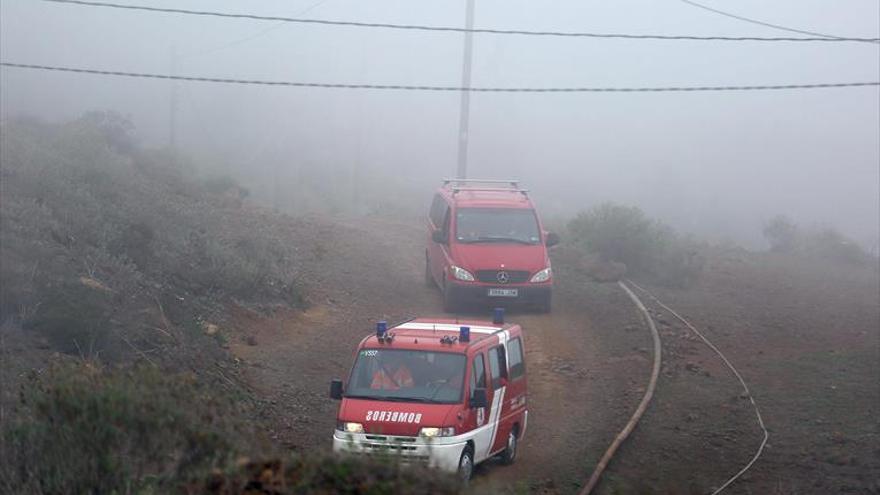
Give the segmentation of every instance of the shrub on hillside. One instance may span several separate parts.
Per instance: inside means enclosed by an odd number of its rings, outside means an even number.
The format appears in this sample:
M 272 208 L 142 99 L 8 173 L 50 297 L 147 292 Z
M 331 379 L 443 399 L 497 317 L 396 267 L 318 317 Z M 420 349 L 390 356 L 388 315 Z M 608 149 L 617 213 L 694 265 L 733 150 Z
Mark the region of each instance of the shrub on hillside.
M 833 261 L 859 265 L 871 263 L 873 258 L 854 241 L 848 238 L 832 227 L 824 227 L 816 229 L 803 229 L 791 220 L 782 215 L 778 215 L 765 224 L 763 230 L 764 237 L 769 242 L 771 251 L 782 253 L 795 254 Z
M 0 125 L 0 199 L 0 274 L 4 283 L 0 289 L 0 319 L 26 320 L 36 312 L 52 309 L 56 315 L 42 315 L 44 320 L 57 320 L 58 305 L 53 306 L 51 288 L 77 283 L 84 276 L 101 282 L 115 294 L 112 304 L 132 305 L 127 313 L 142 311 L 166 290 L 186 301 L 194 313 L 210 312 L 227 298 L 258 306 L 288 303 L 299 308 L 304 305 L 303 286 L 298 282 L 299 256 L 296 248 L 276 234 L 275 219 L 251 209 L 241 209 L 222 191 L 244 191 L 229 180 L 208 181 L 207 190 L 186 164 L 186 157 L 137 148 L 130 122 L 115 114 L 98 112 L 62 125 L 10 119 Z
M 42 375 L 33 375 L 22 389 L 20 402 L 11 420 L 3 423 L 0 471 L 0 490 L 4 493 L 120 493 L 167 492 L 182 480 L 203 475 L 212 467 L 225 465 L 239 452 L 251 448 L 252 433 L 239 422 L 242 416 L 234 402 L 187 375 L 167 374 L 154 367 L 137 367 L 125 370 L 103 370 L 88 364 L 79 363 L 53 366 Z
M 686 286 L 694 282 L 702 270 L 703 262 L 694 242 L 681 237 L 667 225 L 647 217 L 639 208 L 608 203 L 604 203 L 578 215 L 569 223 L 568 228 L 573 244 L 588 253 L 599 257 L 602 262 L 608 263 L 612 262 L 625 264 L 628 272 L 647 277 L 665 285 Z

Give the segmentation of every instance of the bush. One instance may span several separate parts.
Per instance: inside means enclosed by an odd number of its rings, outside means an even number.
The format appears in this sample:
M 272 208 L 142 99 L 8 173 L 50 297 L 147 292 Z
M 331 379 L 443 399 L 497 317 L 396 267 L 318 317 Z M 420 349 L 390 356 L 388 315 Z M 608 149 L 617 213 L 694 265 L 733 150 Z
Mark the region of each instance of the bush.
M 778 215 L 765 224 L 763 230 L 763 234 L 770 244 L 772 251 L 781 252 L 791 252 L 795 251 L 800 243 L 800 233 L 797 225 L 788 218 L 782 215 Z
M 833 228 L 827 227 L 809 230 L 804 230 L 788 218 L 782 215 L 778 215 L 766 223 L 763 229 L 764 236 L 770 244 L 770 251 L 793 254 L 857 265 L 862 265 L 872 263 L 872 257 L 854 241 L 848 238 Z
M 3 424 L 0 471 L 0 491 L 7 493 L 139 493 L 149 490 L 164 492 L 184 479 L 202 476 L 212 467 L 225 465 L 240 448 L 246 448 L 251 434 L 234 420 L 240 416 L 232 402 L 189 376 L 168 374 L 152 367 L 137 367 L 126 370 L 105 370 L 83 363 L 54 366 L 42 376 L 34 375 L 24 386 L 14 419 Z
M 598 256 L 602 262 L 608 263 L 612 262 L 625 264 L 628 272 L 650 278 L 659 283 L 676 286 L 686 286 L 694 282 L 702 270 L 703 261 L 694 242 L 682 238 L 670 227 L 649 218 L 638 207 L 630 207 L 609 203 L 604 203 L 578 215 L 568 225 L 570 236 L 575 246 L 590 254 Z
M 69 354 L 95 356 L 106 348 L 109 343 L 109 318 L 110 298 L 106 291 L 85 286 L 81 284 L 71 283 L 48 289 L 42 294 L 42 298 L 33 315 L 23 322 L 26 329 L 35 330 L 48 340 L 56 349 Z
M 407 469 L 391 459 L 338 458 L 323 454 L 282 458 L 255 435 L 255 430 L 247 426 L 252 412 L 214 386 L 186 374 L 170 374 L 155 367 L 134 367 L 126 369 L 101 369 L 87 362 L 52 365 L 43 375 L 32 374 L 23 385 L 18 406 L 0 432 L 0 493 L 30 494 L 206 493 L 238 494 L 253 493 L 297 494 L 316 493 L 385 494 L 396 493 L 451 494 L 460 491 L 453 476 L 422 468 Z M 257 456 L 272 460 L 251 462 L 246 459 Z
M 257 493 L 286 494 L 373 494 L 380 495 L 401 493 L 410 494 L 456 494 L 462 490 L 454 478 L 448 474 L 417 467 L 405 467 L 391 459 L 368 459 L 352 457 L 319 456 L 309 458 L 298 456 L 283 460 L 273 460 L 262 462 L 251 462 L 223 473 L 216 473 L 203 482 L 190 486 L 189 493 L 212 493 L 228 495 Z

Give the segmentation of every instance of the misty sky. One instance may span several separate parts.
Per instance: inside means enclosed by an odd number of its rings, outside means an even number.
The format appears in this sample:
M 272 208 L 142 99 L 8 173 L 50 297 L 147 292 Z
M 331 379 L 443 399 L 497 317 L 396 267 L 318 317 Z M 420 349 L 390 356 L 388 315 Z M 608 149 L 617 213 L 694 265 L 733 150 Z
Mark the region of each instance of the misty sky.
M 832 224 L 869 247 L 876 246 L 880 213 L 880 89 L 873 88 L 690 94 L 473 94 L 471 112 L 470 176 L 523 179 L 547 215 L 566 215 L 606 200 L 638 205 L 683 230 L 714 239 L 729 237 L 759 247 L 761 222 L 778 213 L 787 214 L 802 224 Z M 169 74 L 174 52 L 178 74 L 310 82 L 459 85 L 463 34 L 336 27 L 197 17 L 55 4 L 32 0 L 0 1 L 0 56 L 4 61 Z M 178 145 L 207 165 L 251 180 L 256 190 L 278 184 L 282 194 L 312 169 L 343 178 L 394 175 L 396 185 L 411 185 L 418 194 L 455 172 L 459 94 L 341 90 L 178 83 Z M 746 43 L 607 40 L 478 35 L 474 39 L 473 85 L 518 87 L 737 85 L 880 81 L 880 45 L 863 43 Z M 741 36 L 799 36 L 723 17 L 674 0 L 548 1 L 477 0 L 475 26 L 512 29 Z M 169 140 L 169 82 L 3 69 L 0 91 L 3 118 L 23 113 L 60 121 L 93 109 L 112 109 L 131 116 L 144 143 L 163 147 Z M 119 0 L 123 3 L 370 22 L 463 25 L 464 1 L 304 0 L 259 2 Z M 843 36 L 877 37 L 880 30 L 880 3 L 873 0 L 798 0 L 725 2 L 705 0 L 708 5 L 770 22 Z

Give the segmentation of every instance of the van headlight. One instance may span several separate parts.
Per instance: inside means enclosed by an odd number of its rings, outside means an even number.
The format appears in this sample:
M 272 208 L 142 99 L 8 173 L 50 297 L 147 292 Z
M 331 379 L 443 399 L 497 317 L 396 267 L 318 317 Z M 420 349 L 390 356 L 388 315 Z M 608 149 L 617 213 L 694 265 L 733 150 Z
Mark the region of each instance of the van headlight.
M 455 435 L 455 427 L 447 427 L 443 428 L 437 427 L 422 427 L 419 432 L 419 436 L 431 438 L 436 437 L 449 437 Z
M 450 268 L 454 278 L 461 281 L 474 281 L 475 279 L 473 275 L 468 271 L 462 268 L 452 265 Z
M 341 421 L 337 423 L 337 430 L 352 434 L 357 433 L 364 433 L 364 429 L 362 423 L 352 422 L 341 422 Z
M 545 282 L 551 278 L 552 273 L 550 266 L 534 274 L 530 280 L 530 282 L 534 283 L 538 283 Z

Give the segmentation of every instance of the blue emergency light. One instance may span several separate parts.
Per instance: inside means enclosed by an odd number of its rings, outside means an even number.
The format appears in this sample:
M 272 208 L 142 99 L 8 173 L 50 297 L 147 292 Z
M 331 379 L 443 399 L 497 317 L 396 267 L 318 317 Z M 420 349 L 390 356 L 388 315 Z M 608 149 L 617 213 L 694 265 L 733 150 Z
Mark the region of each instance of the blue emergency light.
M 504 308 L 498 307 L 499 308 L 494 308 L 493 319 L 493 324 L 495 324 L 499 325 L 504 324 L 504 312 L 505 312 Z
M 377 338 L 381 341 L 384 337 L 386 333 L 387 329 L 387 321 L 382 320 L 377 322 L 376 327 L 376 334 Z
M 470 327 L 468 326 L 461 326 L 460 328 L 460 332 L 459 341 L 462 342 L 469 342 L 470 340 Z

